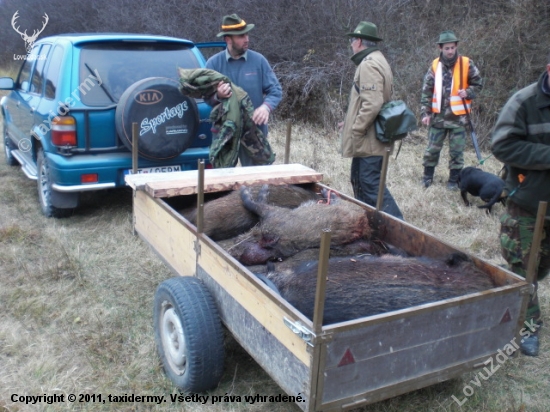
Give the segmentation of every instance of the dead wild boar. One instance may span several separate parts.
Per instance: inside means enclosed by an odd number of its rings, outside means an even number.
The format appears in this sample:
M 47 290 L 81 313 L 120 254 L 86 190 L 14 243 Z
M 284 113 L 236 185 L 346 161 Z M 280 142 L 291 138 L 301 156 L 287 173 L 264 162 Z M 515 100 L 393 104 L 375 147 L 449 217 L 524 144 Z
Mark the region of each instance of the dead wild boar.
M 291 256 L 305 249 L 320 247 L 321 234 L 324 229 L 331 229 L 331 249 L 362 239 L 369 239 L 371 235 L 371 230 L 365 210 L 359 206 L 348 202 L 338 202 L 328 205 L 315 202 L 307 202 L 292 210 L 270 205 L 266 201 L 269 188 L 264 187 L 258 194 L 257 201 L 253 197 L 253 193 L 244 185 L 241 189 L 241 195 L 244 207 L 259 216 L 260 224 L 252 229 L 242 254 L 242 263 L 249 265 L 261 264 L 273 259 L 283 259 Z
M 248 244 L 244 248 L 237 242 L 224 241 L 219 243 L 226 251 L 242 263 L 246 265 L 249 270 L 255 274 L 266 274 L 269 270 L 278 272 L 289 269 L 297 268 L 301 263 L 320 259 L 320 248 L 312 248 L 303 250 L 288 258 L 283 260 L 275 260 L 273 255 L 268 256 L 269 265 L 261 264 L 248 265 L 246 262 L 248 255 L 243 255 L 243 250 L 250 252 Z M 330 250 L 330 257 L 340 257 L 345 256 L 351 259 L 356 258 L 360 258 L 365 255 L 369 255 L 380 256 L 384 254 L 392 254 L 405 257 L 409 255 L 404 251 L 386 242 L 377 239 L 367 240 L 361 239 L 348 244 L 335 247 Z M 265 249 L 262 253 L 266 253 L 270 249 Z
M 252 231 L 238 237 L 220 241 L 220 246 L 241 263 L 246 266 L 255 266 L 254 270 L 250 269 L 256 273 L 264 273 L 266 269 L 265 263 L 269 261 L 274 261 L 277 268 L 287 268 L 300 262 L 318 259 L 320 251 L 319 247 L 304 249 L 289 257 L 280 256 L 277 248 L 264 248 L 260 246 L 258 242 L 254 240 L 256 230 L 252 228 Z M 406 252 L 386 242 L 376 239 L 360 239 L 343 245 L 335 245 L 331 244 L 330 257 L 345 256 L 358 256 L 366 254 L 379 256 L 386 253 L 404 256 L 409 256 Z
M 462 253 L 454 253 L 446 259 L 436 259 L 424 257 L 404 257 L 387 254 L 382 256 L 338 257 L 329 259 L 323 324 L 330 324 L 397 310 L 486 290 L 495 286 L 489 277 L 481 271 Z M 275 284 L 281 296 L 311 320 L 313 315 L 318 267 L 317 259 L 299 264 L 292 268 L 277 270 L 271 263 L 266 277 Z
M 250 229 L 259 222 L 257 214 L 251 212 L 244 207 L 239 190 L 235 190 L 219 198 L 205 202 L 203 211 L 204 215 L 203 224 L 203 232 L 212 239 L 217 241 L 231 238 L 239 235 Z M 269 192 L 266 200 L 268 204 L 278 206 L 284 208 L 294 208 L 307 201 L 315 201 L 322 198 L 314 192 L 295 185 L 269 185 L 268 190 Z M 196 207 L 194 209 L 183 214 L 190 222 L 196 225 L 197 213 Z M 252 194 L 257 195 L 263 185 L 255 185 L 249 187 Z

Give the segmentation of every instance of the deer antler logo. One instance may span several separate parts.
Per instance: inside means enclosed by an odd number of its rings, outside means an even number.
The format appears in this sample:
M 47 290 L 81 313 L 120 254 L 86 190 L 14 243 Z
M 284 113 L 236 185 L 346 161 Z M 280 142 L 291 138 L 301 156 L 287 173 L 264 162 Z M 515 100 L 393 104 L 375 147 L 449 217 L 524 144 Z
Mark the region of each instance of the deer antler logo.
M 43 17 L 45 19 L 42 28 L 38 30 L 34 30 L 32 35 L 27 35 L 27 30 L 21 32 L 17 26 L 16 28 L 16 21 L 18 17 L 18 11 L 16 11 L 13 16 L 11 21 L 13 29 L 19 34 L 20 34 L 23 40 L 25 41 L 26 45 L 27 52 L 30 53 L 34 43 L 37 39 L 38 35 L 43 31 L 47 24 L 49 20 L 49 16 L 45 13 Z

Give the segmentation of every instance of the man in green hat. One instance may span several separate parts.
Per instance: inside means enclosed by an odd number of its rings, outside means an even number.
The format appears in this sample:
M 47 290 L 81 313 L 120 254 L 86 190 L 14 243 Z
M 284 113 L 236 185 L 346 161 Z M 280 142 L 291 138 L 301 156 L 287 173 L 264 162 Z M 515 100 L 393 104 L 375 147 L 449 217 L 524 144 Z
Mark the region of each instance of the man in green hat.
M 463 153 L 466 142 L 466 130 L 467 116 L 471 109 L 471 102 L 482 89 L 482 79 L 479 71 L 470 58 L 458 54 L 458 39 L 452 31 L 444 31 L 439 35 L 438 43 L 440 55 L 432 62 L 424 79 L 421 98 L 421 118 L 423 124 L 430 127 L 428 136 L 429 141 L 423 157 L 423 163 L 424 169 L 422 183 L 427 189 L 433 182 L 434 172 L 438 162 L 445 138 L 449 136 L 449 167 L 450 171 L 447 188 L 451 190 L 458 190 L 458 178 L 464 163 Z
M 392 71 L 387 61 L 377 45 L 382 40 L 378 35 L 377 27 L 373 23 L 364 21 L 359 23 L 354 31 L 346 34 L 349 38 L 353 54 L 351 59 L 357 67 L 354 76 L 345 121 L 339 125 L 343 127 L 341 135 L 341 151 L 343 157 L 352 158 L 351 171 L 351 182 L 355 198 L 372 206 L 376 206 L 381 175 L 383 158 L 388 146 L 377 139 L 375 133 L 375 119 L 384 103 L 388 102 L 391 98 L 393 81 Z M 389 190 L 385 186 L 381 210 L 403 220 L 401 212 Z
M 206 64 L 206 68 L 214 70 L 226 76 L 235 84 L 243 89 L 251 99 L 254 109 L 252 120 L 263 133 L 264 138 L 267 139 L 268 130 L 267 126 L 270 114 L 278 105 L 282 97 L 282 88 L 266 58 L 261 54 L 249 49 L 249 31 L 254 28 L 255 24 L 248 24 L 236 14 L 223 16 L 221 30 L 216 37 L 223 37 L 226 43 L 226 49 L 210 57 Z M 218 86 L 214 99 L 220 101 L 231 97 L 231 87 L 229 83 L 221 82 Z M 241 147 L 239 151 L 239 159 L 242 166 L 255 165 L 254 159 Z

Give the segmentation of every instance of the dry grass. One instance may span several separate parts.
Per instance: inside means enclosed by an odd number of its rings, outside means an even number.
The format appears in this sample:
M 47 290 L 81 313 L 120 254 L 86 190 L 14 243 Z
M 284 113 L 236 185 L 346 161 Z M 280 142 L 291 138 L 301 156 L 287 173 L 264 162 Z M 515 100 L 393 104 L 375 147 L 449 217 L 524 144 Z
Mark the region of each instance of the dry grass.
M 149 404 L 66 404 L 28 406 L 10 401 L 12 394 L 26 395 L 83 393 L 108 395 L 115 394 L 167 395 L 176 391 L 159 366 L 153 341 L 152 308 L 154 290 L 161 281 L 173 275 L 160 260 L 132 231 L 131 193 L 127 191 L 104 192 L 85 195 L 83 204 L 72 218 L 60 220 L 44 218 L 39 211 L 35 183 L 27 180 L 19 169 L 6 166 L 2 158 L 0 171 L 0 411 L 120 410 L 125 411 L 165 410 L 206 411 L 299 411 L 295 405 L 227 403 L 212 405 L 166 403 L 160 406 Z M 388 184 L 407 221 L 449 242 L 495 263 L 502 263 L 497 238 L 501 205 L 495 206 L 495 216 L 486 216 L 482 209 L 464 207 L 458 193 L 446 191 L 446 157 L 436 171 L 436 183 L 426 191 L 420 187 L 421 160 L 424 144 L 421 135 L 405 141 L 398 158 L 390 162 Z M 507 362 L 496 374 L 483 383 L 460 409 L 451 396 L 462 399 L 462 389 L 475 375 L 470 375 L 362 408 L 361 411 L 550 411 L 549 371 L 550 363 L 547 333 L 544 329 L 541 356 L 535 359 L 520 356 Z M 295 125 L 292 132 L 291 162 L 304 164 L 324 173 L 328 184 L 350 194 L 348 179 L 350 162 L 338 154 L 339 139 L 333 131 Z M 226 338 L 226 371 L 219 387 L 210 393 L 216 395 L 277 394 L 282 391 L 231 337 Z M 273 124 L 270 136 L 281 163 L 284 157 L 285 124 Z M 548 315 L 548 281 L 541 284 L 542 311 Z M 500 165 L 493 157 L 484 163 L 484 170 L 498 172 Z M 466 163 L 473 164 L 476 158 L 469 151 Z

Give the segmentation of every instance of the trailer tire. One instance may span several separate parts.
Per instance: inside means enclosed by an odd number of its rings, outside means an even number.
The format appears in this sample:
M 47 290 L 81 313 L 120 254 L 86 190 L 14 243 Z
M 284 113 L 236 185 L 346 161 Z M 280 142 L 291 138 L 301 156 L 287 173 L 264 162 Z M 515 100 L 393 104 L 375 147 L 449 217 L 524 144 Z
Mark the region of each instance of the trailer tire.
M 162 282 L 156 290 L 154 302 L 154 329 L 157 348 L 165 373 L 180 390 L 190 393 L 204 392 L 217 386 L 223 374 L 224 354 L 223 330 L 219 315 L 213 299 L 205 285 L 198 278 L 187 276 L 171 278 Z

